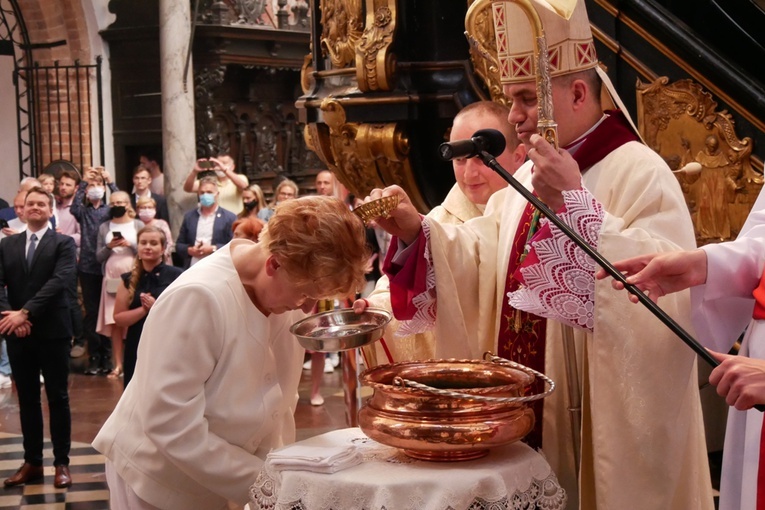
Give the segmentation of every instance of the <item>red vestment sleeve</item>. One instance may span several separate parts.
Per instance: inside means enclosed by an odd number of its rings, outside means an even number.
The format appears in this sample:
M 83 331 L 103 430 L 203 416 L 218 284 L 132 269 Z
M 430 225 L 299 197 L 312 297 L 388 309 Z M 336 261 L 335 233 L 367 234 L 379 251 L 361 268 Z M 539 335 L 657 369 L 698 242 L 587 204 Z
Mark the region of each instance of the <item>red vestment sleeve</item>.
M 426 291 L 426 278 L 428 267 L 428 262 L 424 256 L 427 240 L 424 233 L 421 229 L 418 237 L 414 242 L 412 247 L 413 253 L 409 255 L 402 265 L 394 263 L 393 259 L 397 251 L 393 249 L 388 250 L 383 266 L 383 270 L 390 280 L 390 296 L 393 314 L 399 320 L 412 320 L 418 308 L 412 303 L 414 297 Z M 391 247 L 398 246 L 398 238 L 394 236 L 391 240 Z

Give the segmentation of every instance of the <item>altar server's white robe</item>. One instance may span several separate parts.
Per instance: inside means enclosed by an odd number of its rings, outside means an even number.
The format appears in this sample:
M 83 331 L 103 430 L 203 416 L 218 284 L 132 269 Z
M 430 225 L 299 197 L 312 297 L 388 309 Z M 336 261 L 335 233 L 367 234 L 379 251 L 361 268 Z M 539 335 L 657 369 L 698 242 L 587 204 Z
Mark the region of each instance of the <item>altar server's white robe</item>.
M 746 332 L 739 354 L 765 360 L 765 321 L 752 319 L 754 304 L 753 291 L 759 284 L 765 265 L 765 203 L 761 203 L 765 195 L 761 194 L 739 236 L 734 242 L 704 246 L 708 263 L 706 284 L 692 289 L 693 323 L 697 331 L 699 341 L 708 347 L 720 352 L 728 352 L 746 327 Z M 730 407 L 727 421 L 720 492 L 720 510 L 756 510 L 757 475 L 760 463 L 759 455 L 763 413 L 757 410 L 740 411 Z

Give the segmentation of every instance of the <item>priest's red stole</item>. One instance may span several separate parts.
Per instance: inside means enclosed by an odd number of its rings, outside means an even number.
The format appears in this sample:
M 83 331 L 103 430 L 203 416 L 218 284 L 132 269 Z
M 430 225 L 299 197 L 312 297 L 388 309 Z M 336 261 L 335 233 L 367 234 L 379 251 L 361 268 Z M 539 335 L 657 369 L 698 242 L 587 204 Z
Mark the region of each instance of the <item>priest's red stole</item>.
M 527 246 L 536 231 L 535 208 L 529 202 L 523 213 L 516 232 L 510 254 L 501 310 L 500 324 L 498 334 L 498 356 L 520 363 L 545 374 L 546 319 L 511 307 L 508 302 L 507 293 L 518 290 L 520 284 L 516 275 L 522 267 Z M 609 116 L 591 132 L 572 155 L 583 172 L 617 148 L 626 143 L 639 140 L 621 111 L 608 111 Z M 534 430 L 523 440 L 533 448 L 542 447 L 542 419 L 543 401 L 539 400 L 531 403 L 536 419 Z M 531 389 L 535 394 L 544 390 L 542 381 L 536 381 Z
M 501 315 L 498 336 L 498 355 L 544 373 L 544 363 L 546 322 L 544 318 L 510 307 L 506 293 L 518 290 L 519 284 L 514 272 L 519 268 L 524 256 L 526 244 L 536 226 L 534 219 L 535 208 L 530 202 L 524 210 L 515 237 L 510 255 L 504 293 L 502 297 Z M 524 440 L 530 446 L 536 449 L 542 447 L 542 399 L 529 403 L 535 414 L 535 427 Z M 544 390 L 543 382 L 537 380 L 530 389 L 534 394 Z

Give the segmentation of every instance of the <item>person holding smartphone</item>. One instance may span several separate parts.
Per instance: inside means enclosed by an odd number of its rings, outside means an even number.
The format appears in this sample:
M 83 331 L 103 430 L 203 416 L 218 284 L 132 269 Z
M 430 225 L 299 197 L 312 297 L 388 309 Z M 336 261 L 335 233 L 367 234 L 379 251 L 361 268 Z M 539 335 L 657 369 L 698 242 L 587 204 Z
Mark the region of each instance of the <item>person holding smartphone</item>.
M 225 209 L 238 215 L 243 209 L 242 192 L 248 187 L 249 183 L 246 176 L 235 172 L 236 166 L 230 155 L 222 154 L 215 157 L 197 159 L 183 186 L 184 191 L 191 193 L 197 193 L 202 178 L 214 176 L 217 180 L 219 191 L 218 203 Z
M 237 217 L 234 213 L 219 206 L 218 201 L 219 188 L 215 179 L 207 176 L 201 180 L 198 186 L 198 193 L 199 207 L 185 214 L 176 242 L 176 251 L 183 259 L 183 266 L 188 268 L 221 248 L 232 239 L 232 226 Z
M 26 221 L 24 218 L 24 213 L 23 209 L 24 201 L 26 197 L 27 191 L 19 191 L 14 198 L 13 202 L 13 206 L 16 216 L 9 220 L 5 220 L 6 222 L 2 229 L 0 229 L 0 239 L 20 233 L 26 230 Z
M 125 192 L 119 191 L 111 194 L 109 201 L 110 205 L 110 220 L 103 223 L 99 228 L 98 244 L 96 255 L 98 261 L 103 264 L 103 282 L 96 330 L 98 334 L 111 338 L 112 348 L 113 368 L 109 374 L 110 377 L 120 377 L 123 373 L 123 343 L 126 330 L 115 323 L 114 316 L 114 309 L 117 290 L 121 282 L 121 275 L 131 270 L 137 249 L 137 232 L 145 225 L 135 218 L 135 214 L 130 203 L 130 196 Z
M 119 191 L 108 172 L 104 168 L 83 167 L 83 180 L 78 184 L 69 209 L 70 213 L 80 225 L 80 250 L 77 268 L 85 313 L 83 317 L 83 333 L 86 337 L 89 360 L 85 373 L 89 375 L 107 374 L 111 370 L 111 343 L 109 339 L 96 333 L 96 328 L 103 282 L 102 265 L 96 258 L 100 225 L 109 219 L 110 209 L 106 200 L 107 189 L 112 193 Z

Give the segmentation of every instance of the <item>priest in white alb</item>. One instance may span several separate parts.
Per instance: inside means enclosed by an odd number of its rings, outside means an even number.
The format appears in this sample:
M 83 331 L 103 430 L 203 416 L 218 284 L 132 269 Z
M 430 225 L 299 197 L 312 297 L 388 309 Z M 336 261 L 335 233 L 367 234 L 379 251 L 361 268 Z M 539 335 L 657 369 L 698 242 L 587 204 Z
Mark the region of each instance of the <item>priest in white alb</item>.
M 713 509 L 713 500 L 697 384 L 696 355 L 645 309 L 615 296 L 608 282 L 594 281 L 596 266 L 578 247 L 537 213 L 515 190 L 508 188 L 492 195 L 484 215 L 459 226 L 443 225 L 420 217 L 402 190 L 395 186 L 371 192 L 368 200 L 399 193 L 402 200 L 388 218 L 378 218 L 377 224 L 395 236 L 384 266 L 391 279 L 391 302 L 397 318 L 408 321 L 409 331 L 434 330 L 437 358 L 480 358 L 488 350 L 543 372 L 555 380 L 560 389 L 536 406 L 537 426 L 527 440 L 531 445 L 540 447 L 569 495 L 569 508 L 588 510 L 664 509 L 668 510 Z M 503 91 L 512 102 L 509 119 L 528 151 L 530 161 L 514 175 L 607 258 L 616 260 L 637 254 L 694 248 L 693 226 L 679 184 L 662 158 L 642 143 L 632 125 L 620 110 L 604 110 L 599 99 L 604 74 L 600 71 L 583 0 L 560 2 L 529 0 L 541 21 L 549 53 L 552 101 L 560 151 L 538 135 L 537 89 L 533 55 L 535 38 L 525 12 L 513 1 L 494 2 L 492 6 Z M 673 318 L 689 316 L 689 294 L 677 293 L 662 304 Z M 563 352 L 562 330 L 572 326 L 575 352 L 569 364 Z M 580 401 L 571 403 L 566 370 L 577 368 Z M 581 414 L 572 421 L 568 408 L 581 406 Z

